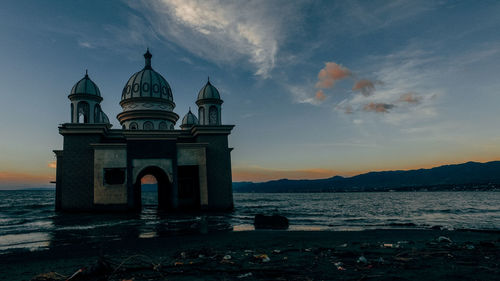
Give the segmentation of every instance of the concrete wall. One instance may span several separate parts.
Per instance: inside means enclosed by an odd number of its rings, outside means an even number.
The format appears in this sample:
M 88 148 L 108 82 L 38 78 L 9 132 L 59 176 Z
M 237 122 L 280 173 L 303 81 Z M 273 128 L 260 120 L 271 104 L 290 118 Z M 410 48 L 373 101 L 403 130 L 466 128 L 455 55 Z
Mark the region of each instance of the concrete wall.
M 233 209 L 232 181 L 230 149 L 228 147 L 227 135 L 222 134 L 218 135 L 213 135 L 200 135 L 196 138 L 198 143 L 207 143 L 206 154 L 207 179 L 208 189 L 208 195 L 209 209 L 222 210 Z
M 104 168 L 122 168 L 126 171 L 127 162 L 126 145 L 124 144 L 104 144 L 102 145 L 93 145 L 94 151 L 94 204 L 127 204 L 127 178 L 125 175 L 125 180 L 123 184 L 112 184 L 114 185 L 105 184 L 104 179 Z
M 99 143 L 101 139 L 99 134 L 76 134 L 74 135 L 66 135 L 64 138 L 64 156 L 61 168 L 61 185 L 57 187 L 60 195 L 61 209 L 68 210 L 89 210 L 93 208 L 94 194 L 94 152 L 90 145 L 92 143 Z
M 199 175 L 200 195 L 200 204 L 202 208 L 207 208 L 209 204 L 208 197 L 207 167 L 206 166 L 206 153 L 205 144 L 177 144 L 177 162 L 178 166 L 182 166 L 195 165 L 200 166 L 198 171 Z

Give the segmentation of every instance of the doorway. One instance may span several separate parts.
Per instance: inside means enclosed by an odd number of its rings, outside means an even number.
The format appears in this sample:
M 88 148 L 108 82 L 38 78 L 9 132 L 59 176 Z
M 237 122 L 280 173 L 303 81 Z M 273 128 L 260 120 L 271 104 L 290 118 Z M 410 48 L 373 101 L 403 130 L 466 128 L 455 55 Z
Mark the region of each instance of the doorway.
M 135 181 L 134 188 L 134 201 L 136 209 L 141 210 L 143 204 L 150 205 L 157 205 L 159 209 L 170 209 L 172 205 L 171 198 L 171 183 L 166 173 L 161 168 L 154 166 L 150 166 L 143 169 L 138 175 Z

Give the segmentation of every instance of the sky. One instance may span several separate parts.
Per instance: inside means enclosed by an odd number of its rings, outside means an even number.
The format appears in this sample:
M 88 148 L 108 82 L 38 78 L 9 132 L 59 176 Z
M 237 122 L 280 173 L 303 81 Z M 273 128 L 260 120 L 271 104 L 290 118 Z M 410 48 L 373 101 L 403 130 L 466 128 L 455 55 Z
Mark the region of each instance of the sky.
M 190 107 L 194 109 L 197 94 L 209 76 L 211 83 L 218 88 L 223 100 L 222 123 L 236 125 L 229 138 L 234 181 L 262 181 L 284 178 L 327 178 L 335 175 L 350 176 L 369 171 L 423 168 L 470 161 L 486 162 L 500 159 L 500 1 L 225 1 L 166 0 L 148 1 L 33 1 L 5 0 L 0 11 L 0 94 L 0 189 L 48 185 L 55 177 L 54 150 L 62 149 L 62 136 L 58 134 L 58 125 L 70 121 L 70 103 L 67 97 L 73 85 L 84 76 L 86 68 L 90 77 L 98 86 L 104 99 L 101 105 L 114 127 L 121 128 L 115 116 L 122 110 L 119 104 L 122 91 L 129 77 L 144 66 L 143 55 L 147 47 L 152 52 L 152 67 L 164 76 L 171 86 L 176 106 L 174 111 L 182 117 Z

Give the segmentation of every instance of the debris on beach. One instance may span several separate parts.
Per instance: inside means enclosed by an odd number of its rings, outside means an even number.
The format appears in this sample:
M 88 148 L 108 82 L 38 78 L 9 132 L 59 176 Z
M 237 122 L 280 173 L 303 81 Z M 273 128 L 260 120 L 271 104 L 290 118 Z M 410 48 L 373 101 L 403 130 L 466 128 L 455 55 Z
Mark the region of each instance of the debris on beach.
M 67 279 L 68 278 L 56 272 L 49 272 L 47 273 L 43 273 L 36 276 L 31 279 L 31 281 L 63 281 Z
M 266 263 L 270 261 L 270 259 L 267 254 L 260 254 L 258 255 L 254 255 L 254 258 L 264 263 Z
M 442 243 L 453 243 L 451 239 L 448 237 L 444 236 L 440 236 L 437 238 L 437 242 Z
M 365 258 L 367 257 L 361 256 L 357 259 L 357 263 L 367 264 L 368 262 L 369 261 Z
M 241 274 L 236 277 L 239 279 L 250 277 L 253 275 L 251 272 L 246 273 L 242 274 Z
M 335 262 L 334 265 L 337 269 L 337 270 L 341 271 L 345 271 L 347 269 L 343 266 L 345 265 L 341 262 Z

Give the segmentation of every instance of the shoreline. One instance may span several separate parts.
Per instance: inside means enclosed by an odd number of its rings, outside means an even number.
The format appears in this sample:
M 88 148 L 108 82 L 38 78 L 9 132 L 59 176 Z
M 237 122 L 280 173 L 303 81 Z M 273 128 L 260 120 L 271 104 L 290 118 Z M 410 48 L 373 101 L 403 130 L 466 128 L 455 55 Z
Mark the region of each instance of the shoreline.
M 113 273 L 109 280 L 162 280 L 166 276 L 171 280 L 268 280 L 283 277 L 287 280 L 322 280 L 326 279 L 351 280 L 367 279 L 372 280 L 385 280 L 389 279 L 408 280 L 422 279 L 423 274 L 432 280 L 492 280 L 500 274 L 499 262 L 500 256 L 500 231 L 411 229 L 379 229 L 359 231 L 298 231 L 264 230 L 219 232 L 162 237 L 113 240 L 90 244 L 83 241 L 69 245 L 56 245 L 46 250 L 30 252 L 20 251 L 0 256 L 0 280 L 30 280 L 40 273 L 55 272 L 68 277 L 79 269 L 93 265 L 100 257 L 111 264 L 118 264 L 129 259 L 121 269 Z

